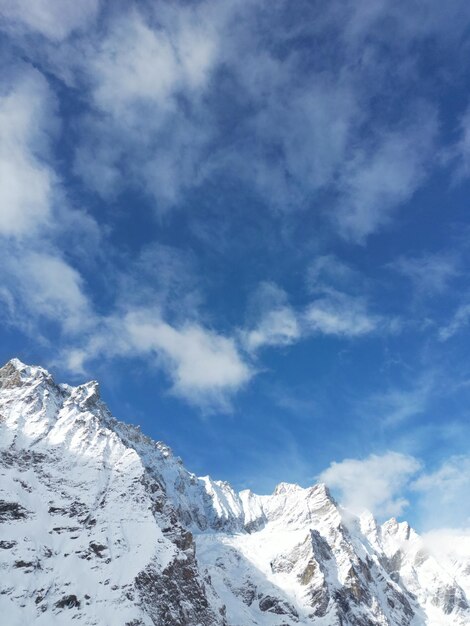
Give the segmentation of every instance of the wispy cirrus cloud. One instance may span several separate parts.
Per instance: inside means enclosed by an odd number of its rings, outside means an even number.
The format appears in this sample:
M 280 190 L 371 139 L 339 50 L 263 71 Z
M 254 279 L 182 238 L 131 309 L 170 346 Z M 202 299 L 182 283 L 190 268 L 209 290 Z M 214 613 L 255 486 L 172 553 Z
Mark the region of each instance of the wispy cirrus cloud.
M 9 28 L 18 32 L 29 31 L 37 32 L 53 41 L 58 42 L 65 39 L 74 31 L 85 27 L 97 16 L 100 4 L 99 0 L 84 0 L 79 3 L 71 3 L 66 0 L 38 0 L 32 4 L 24 0 L 3 0 L 0 4 L 0 11 L 3 19 L 7 21 Z
M 467 326 L 470 321 L 470 304 L 463 304 L 458 307 L 449 323 L 440 327 L 438 335 L 441 341 L 446 341 L 458 333 Z
M 214 138 L 214 129 L 201 101 L 212 74 L 219 61 L 218 19 L 211 20 L 212 10 L 210 3 L 203 6 L 166 7 L 160 11 L 140 11 L 135 8 L 112 16 L 103 35 L 90 42 L 78 42 L 78 52 L 83 58 L 74 74 L 89 96 L 92 111 L 81 120 L 80 136 L 75 155 L 75 171 L 85 183 L 105 198 L 116 196 L 128 185 L 140 188 L 154 200 L 154 207 L 157 212 L 164 212 L 179 203 L 183 193 L 198 186 L 201 176 L 200 170 L 208 145 Z M 201 17 L 204 9 L 208 11 L 205 20 Z M 126 178 L 122 178 L 122 169 L 126 169 Z
M 385 428 L 398 427 L 410 419 L 425 413 L 432 399 L 433 393 L 438 393 L 434 372 L 426 372 L 412 378 L 412 382 L 408 382 L 401 386 L 391 386 L 382 391 L 374 393 L 366 399 L 360 402 L 358 412 L 362 417 L 366 417 Z
M 424 179 L 433 157 L 433 147 L 437 132 L 436 111 L 426 109 L 422 114 L 403 128 L 390 133 L 379 134 L 375 145 L 369 149 L 360 150 L 346 164 L 345 170 L 340 179 L 341 194 L 338 209 L 334 214 L 340 232 L 344 237 L 360 242 L 390 222 L 396 209 L 413 195 Z
M 384 320 L 380 316 L 370 313 L 364 298 L 351 296 L 338 292 L 316 299 L 306 308 L 303 319 L 306 327 L 313 333 L 318 333 L 328 335 L 350 337 L 357 337 L 369 334 L 379 329 L 383 324 Z
M 451 283 L 460 273 L 460 262 L 457 255 L 454 251 L 453 253 L 443 253 L 427 254 L 417 257 L 409 257 L 401 256 L 389 265 L 391 268 L 399 272 L 411 281 L 413 288 L 415 292 L 423 295 L 432 295 L 442 293 L 449 287 Z
M 459 126 L 460 133 L 460 137 L 454 149 L 454 155 L 457 159 L 458 163 L 457 174 L 457 178 L 465 178 L 469 176 L 470 172 L 470 105 L 468 107 L 461 117 Z
M 240 182 L 256 190 L 273 211 L 312 211 L 342 237 L 359 243 L 390 223 L 399 206 L 408 200 L 424 181 L 433 158 L 437 126 L 435 107 L 421 95 L 399 104 L 404 109 L 399 120 L 376 116 L 371 103 L 387 86 L 382 78 L 387 74 L 398 86 L 408 79 L 404 68 L 402 76 L 380 53 L 383 40 L 395 39 L 397 56 L 408 54 L 411 41 L 425 39 L 427 30 L 439 37 L 438 19 L 429 20 L 426 27 L 414 18 L 414 30 L 404 26 L 391 3 L 385 2 L 375 9 L 347 5 L 340 18 L 334 4 L 319 17 L 313 6 L 303 5 L 304 23 L 284 20 L 284 8 L 274 13 L 256 1 L 243 6 L 233 1 L 223 6 L 208 0 L 193 6 L 155 4 L 104 11 L 99 26 L 68 39 L 59 50 L 48 45 L 40 58 L 46 69 L 71 86 L 80 89 L 87 105 L 76 126 L 75 171 L 87 186 L 108 199 L 120 193 L 130 184 L 152 197 L 157 213 L 183 204 L 189 193 L 222 178 Z M 79 9 L 68 10 L 63 31 L 49 36 L 63 38 L 97 14 L 97 4 L 90 0 Z M 58 3 L 54 2 L 39 11 L 55 28 Z M 318 50 L 315 63 L 310 63 L 306 47 L 295 44 L 301 37 Z M 334 56 L 321 33 L 327 32 L 336 44 Z M 318 203 L 321 193 L 331 198 L 325 209 Z M 28 22 L 30 28 L 40 27 L 41 18 Z M 368 55 L 362 52 L 368 34 Z M 236 110 L 237 124 L 229 122 Z M 26 24 L 26 11 L 18 10 Z
M 367 280 L 365 276 L 333 254 L 318 255 L 308 266 L 306 276 L 306 285 L 310 293 L 317 294 L 326 294 L 334 292 L 341 292 L 352 293 L 363 292 L 367 290 Z
M 293 306 L 289 301 L 288 294 L 275 283 L 264 283 L 259 286 L 255 296 L 255 313 L 241 332 L 241 343 L 252 353 L 266 346 L 287 346 L 307 338 L 320 335 L 350 339 L 363 337 L 381 332 L 387 334 L 397 332 L 401 326 L 399 320 L 395 317 L 374 312 L 369 302 L 367 280 L 360 272 L 333 255 L 318 255 L 308 266 L 306 272 L 307 302 Z
M 237 199 L 243 224 L 249 223 L 253 198 L 262 205 L 258 213 L 285 215 L 289 227 L 297 215 L 314 216 L 308 225 L 319 224 L 326 243 L 339 237 L 359 244 L 391 222 L 399 209 L 426 180 L 439 130 L 435 104 L 420 92 L 407 99 L 393 96 L 395 88 L 407 85 L 421 53 L 416 51 L 430 33 L 445 47 L 451 39 L 440 30 L 441 9 L 435 4 L 421 24 L 415 5 L 409 9 L 410 19 L 404 20 L 392 3 L 347 3 L 340 13 L 336 2 L 319 15 L 315 6 L 303 3 L 299 14 L 288 20 L 285 6 L 274 11 L 258 2 L 221 4 L 208 0 L 194 5 L 165 3 L 114 6 L 90 0 L 71 7 L 55 0 L 27 10 L 26 3 L 3 2 L 3 26 L 13 48 L 35 63 L 23 62 L 16 76 L 8 75 L 0 107 L 0 123 L 6 139 L 1 160 L 3 175 L 0 230 L 6 238 L 29 238 L 31 250 L 20 259 L 14 246 L 9 247 L 9 278 L 1 288 L 6 309 L 57 322 L 68 339 L 81 327 L 92 343 L 113 332 L 102 328 L 124 327 L 128 342 L 139 355 L 157 354 L 175 389 L 181 372 L 186 370 L 177 345 L 181 335 L 196 346 L 194 353 L 228 355 L 242 387 L 254 373 L 253 361 L 264 347 L 282 347 L 323 334 L 341 340 L 389 333 L 397 326 L 369 295 L 364 277 L 332 254 L 324 254 L 310 265 L 310 296 L 273 298 L 245 323 L 238 319 L 229 329 L 202 312 L 203 291 L 178 278 L 189 270 L 165 245 L 136 244 L 127 267 L 109 270 L 106 306 L 86 275 L 87 256 L 76 242 L 70 247 L 71 231 L 93 232 L 114 259 L 124 257 L 113 239 L 116 222 L 102 215 L 118 210 L 131 212 L 140 201 L 159 215 L 158 238 L 170 209 L 177 206 L 196 222 L 200 205 L 209 204 L 221 180 Z M 160 312 L 148 327 L 152 350 L 145 351 L 127 325 L 128 315 L 153 307 Z M 78 186 L 85 203 L 97 203 L 100 226 L 82 209 L 71 209 Z M 437 265 L 419 267 L 403 261 L 401 269 L 423 285 L 426 271 L 438 272 Z M 435 285 L 451 280 L 450 268 L 442 265 Z M 383 57 L 383 43 L 397 40 L 393 56 Z M 208 195 L 193 201 L 193 192 L 208 189 Z M 218 244 L 206 236 L 205 245 L 215 251 Z M 221 209 L 218 218 L 229 224 L 230 216 Z M 125 194 L 126 209 L 114 207 Z M 60 137 L 60 124 L 65 124 L 68 137 Z M 238 383 L 226 382 L 231 394 Z M 377 112 L 376 102 L 389 102 Z M 63 152 L 58 148 L 63 138 L 67 145 Z M 65 176 L 71 182 L 65 194 Z M 67 231 L 67 244 L 59 237 Z

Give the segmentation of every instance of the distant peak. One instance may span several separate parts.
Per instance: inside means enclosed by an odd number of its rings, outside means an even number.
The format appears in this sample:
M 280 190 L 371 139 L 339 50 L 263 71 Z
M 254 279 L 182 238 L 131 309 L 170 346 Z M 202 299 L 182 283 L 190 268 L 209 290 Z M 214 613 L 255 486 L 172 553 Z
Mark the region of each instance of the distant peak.
M 411 534 L 412 530 L 408 522 L 404 521 L 400 522 L 394 517 L 393 517 L 382 524 L 382 531 L 387 534 L 395 535 L 403 537 L 405 539 L 409 539 Z
M 93 408 L 100 400 L 100 388 L 99 384 L 96 380 L 92 380 L 71 389 L 71 398 L 86 408 Z
M 92 380 L 87 382 L 80 385 L 80 387 L 87 391 L 90 394 L 99 394 L 100 387 L 99 382 L 95 380 Z
M 273 495 L 280 495 L 285 494 L 302 491 L 304 489 L 297 484 L 293 483 L 281 482 L 276 487 L 273 493 Z
M 299 485 L 295 483 L 281 482 L 276 487 L 273 493 L 274 496 L 279 495 L 304 492 L 309 496 L 312 495 L 319 496 L 323 495 L 325 497 L 333 501 L 333 499 L 329 490 L 325 483 L 317 483 L 310 487 L 304 488 Z

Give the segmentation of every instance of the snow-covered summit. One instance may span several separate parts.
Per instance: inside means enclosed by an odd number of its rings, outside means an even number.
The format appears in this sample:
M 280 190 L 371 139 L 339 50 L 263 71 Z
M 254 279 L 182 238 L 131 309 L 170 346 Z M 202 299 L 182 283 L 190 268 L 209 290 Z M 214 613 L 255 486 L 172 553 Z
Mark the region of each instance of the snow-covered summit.
M 151 440 L 137 428 L 115 420 L 101 399 L 96 380 L 75 387 L 56 383 L 47 370 L 13 359 L 0 369 L 0 610 L 9 626 L 29 624 L 63 624 L 147 626 L 224 626 L 316 624 L 326 626 L 470 625 L 470 612 L 464 590 L 469 588 L 470 572 L 454 558 L 442 565 L 408 524 L 393 519 L 380 526 L 367 512 L 359 518 L 342 511 L 323 483 L 306 488 L 282 482 L 271 495 L 257 495 L 247 489 L 238 493 L 227 482 L 193 475 L 164 443 Z
M 2 375 L 2 379 L 4 383 L 8 381 L 11 385 L 19 384 L 22 382 L 31 382 L 35 380 L 48 378 L 52 380 L 51 376 L 47 370 L 39 366 L 35 366 L 27 365 L 17 358 L 11 358 L 1 369 Z

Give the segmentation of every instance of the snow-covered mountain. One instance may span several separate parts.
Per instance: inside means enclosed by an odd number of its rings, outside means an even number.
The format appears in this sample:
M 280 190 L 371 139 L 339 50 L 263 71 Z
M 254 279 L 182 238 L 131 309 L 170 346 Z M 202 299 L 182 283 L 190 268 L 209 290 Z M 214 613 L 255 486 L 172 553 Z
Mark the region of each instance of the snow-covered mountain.
M 0 369 L 0 622 L 6 626 L 53 625 L 148 626 L 286 626 L 314 624 L 320 626 L 367 626 L 470 625 L 470 610 L 464 590 L 470 588 L 470 568 L 457 558 L 438 560 L 408 524 L 391 520 L 379 526 L 371 515 L 354 516 L 340 508 L 322 483 L 307 489 L 282 482 L 270 496 L 258 496 L 249 491 L 235 492 L 228 483 L 192 475 L 166 445 L 148 439 L 136 428 L 116 421 L 100 399 L 96 381 L 75 387 L 56 383 L 45 369 L 27 366 L 15 359 Z

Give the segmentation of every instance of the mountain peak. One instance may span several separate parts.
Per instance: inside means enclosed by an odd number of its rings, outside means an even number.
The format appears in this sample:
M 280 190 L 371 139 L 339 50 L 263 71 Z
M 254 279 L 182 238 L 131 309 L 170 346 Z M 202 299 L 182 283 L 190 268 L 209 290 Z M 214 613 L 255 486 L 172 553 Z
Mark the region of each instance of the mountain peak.
M 9 386 L 11 387 L 18 386 L 25 382 L 28 382 L 39 379 L 46 379 L 52 381 L 52 376 L 47 370 L 39 366 L 27 365 L 17 358 L 11 358 L 5 365 L 0 368 L 0 378 L 3 382 L 2 387 L 4 388 Z

